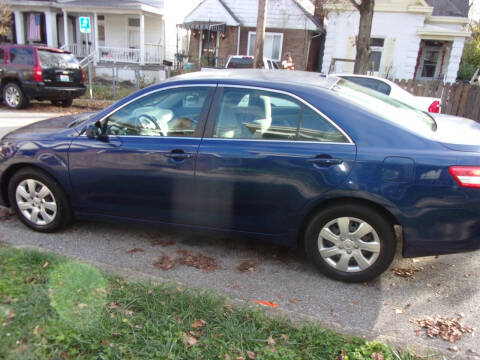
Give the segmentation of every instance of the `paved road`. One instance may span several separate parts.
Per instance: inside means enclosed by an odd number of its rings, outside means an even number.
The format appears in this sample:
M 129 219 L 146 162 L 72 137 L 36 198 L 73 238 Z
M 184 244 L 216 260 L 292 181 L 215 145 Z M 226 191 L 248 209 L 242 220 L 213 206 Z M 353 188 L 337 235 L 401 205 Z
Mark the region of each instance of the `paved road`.
M 415 335 L 416 326 L 408 320 L 436 314 L 446 317 L 456 317 L 458 313 L 464 313 L 463 324 L 473 327 L 480 325 L 479 298 L 480 284 L 480 252 L 409 260 L 397 258 L 393 265 L 397 267 L 423 267 L 413 279 L 400 278 L 389 271 L 375 281 L 367 284 L 344 284 L 330 280 L 320 274 L 309 264 L 301 253 L 259 243 L 253 240 L 248 241 L 222 236 L 203 235 L 196 233 L 177 233 L 156 229 L 151 226 L 137 226 L 89 222 L 79 222 L 58 234 L 41 234 L 28 230 L 16 219 L 0 221 L 0 240 L 15 245 L 31 245 L 84 260 L 136 271 L 202 288 L 211 289 L 238 299 L 276 301 L 281 308 L 312 317 L 328 326 L 339 326 L 344 330 L 382 338 L 392 338 L 404 344 L 441 349 L 447 352 L 452 345 L 444 341 Z M 215 258 L 220 268 L 208 273 L 176 263 L 173 269 L 166 271 L 157 268 L 153 265 L 154 261 L 163 255 L 178 257 L 177 249 L 182 249 L 201 253 Z M 458 357 L 463 358 L 472 354 L 468 350 L 480 353 L 480 340 L 477 335 L 467 335 L 455 345 L 459 347 Z M 259 262 L 254 271 L 240 272 L 236 266 L 245 259 Z M 23 119 L 11 117 L 15 124 L 33 121 L 26 114 Z M 131 248 L 140 248 L 145 251 L 127 253 Z M 173 243 L 168 246 L 152 245 L 156 242 Z

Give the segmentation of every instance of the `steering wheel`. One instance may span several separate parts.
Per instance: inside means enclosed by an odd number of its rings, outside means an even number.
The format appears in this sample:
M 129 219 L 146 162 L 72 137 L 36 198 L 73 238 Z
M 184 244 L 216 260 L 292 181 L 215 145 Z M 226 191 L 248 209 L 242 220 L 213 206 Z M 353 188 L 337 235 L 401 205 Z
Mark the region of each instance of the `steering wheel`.
M 146 114 L 142 114 L 137 117 L 137 119 L 138 125 L 144 129 L 153 130 L 159 130 L 160 128 L 156 121 L 152 116 Z

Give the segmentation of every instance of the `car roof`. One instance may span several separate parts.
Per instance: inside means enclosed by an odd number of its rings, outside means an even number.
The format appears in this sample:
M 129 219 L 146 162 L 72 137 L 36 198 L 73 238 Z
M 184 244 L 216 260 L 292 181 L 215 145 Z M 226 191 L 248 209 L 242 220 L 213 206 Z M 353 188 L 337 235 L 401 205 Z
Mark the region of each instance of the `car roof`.
M 177 81 L 181 80 L 188 81 L 199 80 L 207 82 L 228 83 L 234 82 L 244 85 L 249 82 L 266 83 L 273 85 L 277 84 L 281 85 L 290 84 L 302 87 L 312 87 L 325 89 L 329 89 L 338 81 L 338 77 L 330 77 L 326 78 L 315 72 L 299 71 L 292 71 L 284 70 L 272 71 L 261 69 L 222 69 L 205 72 L 201 71 L 193 72 L 176 76 L 169 79 L 166 81 Z

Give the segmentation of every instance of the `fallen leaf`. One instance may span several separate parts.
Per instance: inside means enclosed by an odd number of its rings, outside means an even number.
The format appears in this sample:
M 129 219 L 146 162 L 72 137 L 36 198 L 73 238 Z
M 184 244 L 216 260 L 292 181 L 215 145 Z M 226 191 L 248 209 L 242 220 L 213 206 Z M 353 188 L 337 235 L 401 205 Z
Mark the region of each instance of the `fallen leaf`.
M 181 249 L 177 249 L 177 253 L 181 256 L 177 259 L 180 264 L 196 268 L 204 271 L 205 272 L 211 272 L 217 270 L 218 266 L 215 258 L 204 255 L 199 252 L 195 254 L 189 251 Z
M 267 306 L 269 307 L 278 308 L 278 304 L 275 302 L 265 301 L 257 300 L 253 300 L 253 302 L 261 305 Z
M 113 302 L 108 305 L 108 309 L 111 310 L 117 309 L 122 307 L 123 305 L 119 303 Z
M 450 346 L 452 347 L 448 347 L 448 351 L 449 350 L 453 352 L 458 352 L 459 350 L 460 349 L 456 346 Z
M 246 352 L 249 359 L 255 359 L 256 357 L 256 353 L 252 351 L 248 351 Z
M 413 267 L 407 268 L 395 267 L 397 268 L 392 268 L 391 271 L 396 275 L 401 277 L 414 279 L 415 278 L 415 274 L 419 271 L 424 270 L 424 268 L 422 267 Z
M 165 271 L 169 270 L 173 268 L 175 264 L 175 259 L 165 254 L 162 255 L 162 256 L 154 261 L 153 265 L 158 268 Z
M 207 322 L 201 319 L 199 320 L 195 319 L 193 323 L 191 325 L 192 328 L 196 328 L 203 327 L 206 323 Z
M 131 310 L 125 310 L 125 315 L 127 316 L 131 316 L 133 313 L 133 311 Z
M 246 273 L 246 272 L 250 272 L 255 271 L 257 266 L 258 266 L 258 262 L 255 260 L 249 259 L 251 260 L 245 260 L 237 264 L 236 267 L 239 271 Z
M 462 317 L 452 318 L 445 318 L 437 315 L 433 317 L 426 317 L 422 319 L 412 319 L 409 321 L 419 326 L 425 330 L 427 336 L 431 338 L 438 337 L 442 338 L 442 339 L 451 343 L 454 343 L 461 339 L 463 335 L 468 333 L 473 334 L 473 329 L 462 325 L 461 322 Z
M 183 341 L 186 346 L 187 344 L 187 347 L 191 347 L 195 345 L 197 343 L 197 339 L 184 333 L 182 336 Z
M 126 253 L 131 254 L 139 252 L 144 252 L 146 251 L 142 248 L 138 248 L 134 247 L 135 248 L 132 248 L 126 251 Z
M 49 262 L 47 261 L 43 264 L 42 268 L 45 268 L 49 266 Z
M 267 340 L 267 344 L 270 345 L 275 345 L 276 341 L 275 340 L 271 335 Z
M 347 360 L 348 358 L 346 352 L 346 350 L 341 350 L 340 354 L 334 358 L 336 359 L 334 360 Z
M 281 334 L 280 337 L 281 339 L 286 341 L 287 339 L 288 341 L 288 336 L 285 334 Z
M 83 303 L 78 303 L 77 306 L 78 308 L 82 309 L 87 307 L 87 304 Z
M 40 327 L 38 326 L 40 325 L 36 325 L 34 328 L 33 333 L 36 335 L 40 335 L 41 331 Z
M 373 352 L 371 355 L 371 359 L 374 360 L 384 360 L 384 354 L 381 352 Z

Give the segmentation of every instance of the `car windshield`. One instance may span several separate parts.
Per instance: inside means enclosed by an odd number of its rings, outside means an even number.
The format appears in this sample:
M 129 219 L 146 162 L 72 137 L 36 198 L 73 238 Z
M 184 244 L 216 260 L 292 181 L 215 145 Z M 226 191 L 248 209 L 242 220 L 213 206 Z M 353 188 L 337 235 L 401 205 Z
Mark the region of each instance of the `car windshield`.
M 378 92 L 356 84 L 350 81 L 343 79 L 339 79 L 331 88 L 336 94 L 365 109 L 419 134 L 424 136 L 430 132 L 436 132 L 437 125 L 434 119 L 426 113 L 416 109 L 409 105 Z
M 53 69 L 51 68 L 60 69 L 79 69 L 80 66 L 77 60 L 73 55 L 68 53 L 64 53 L 54 52 L 46 50 L 40 50 L 38 51 L 42 67 L 42 68 L 47 69 Z

